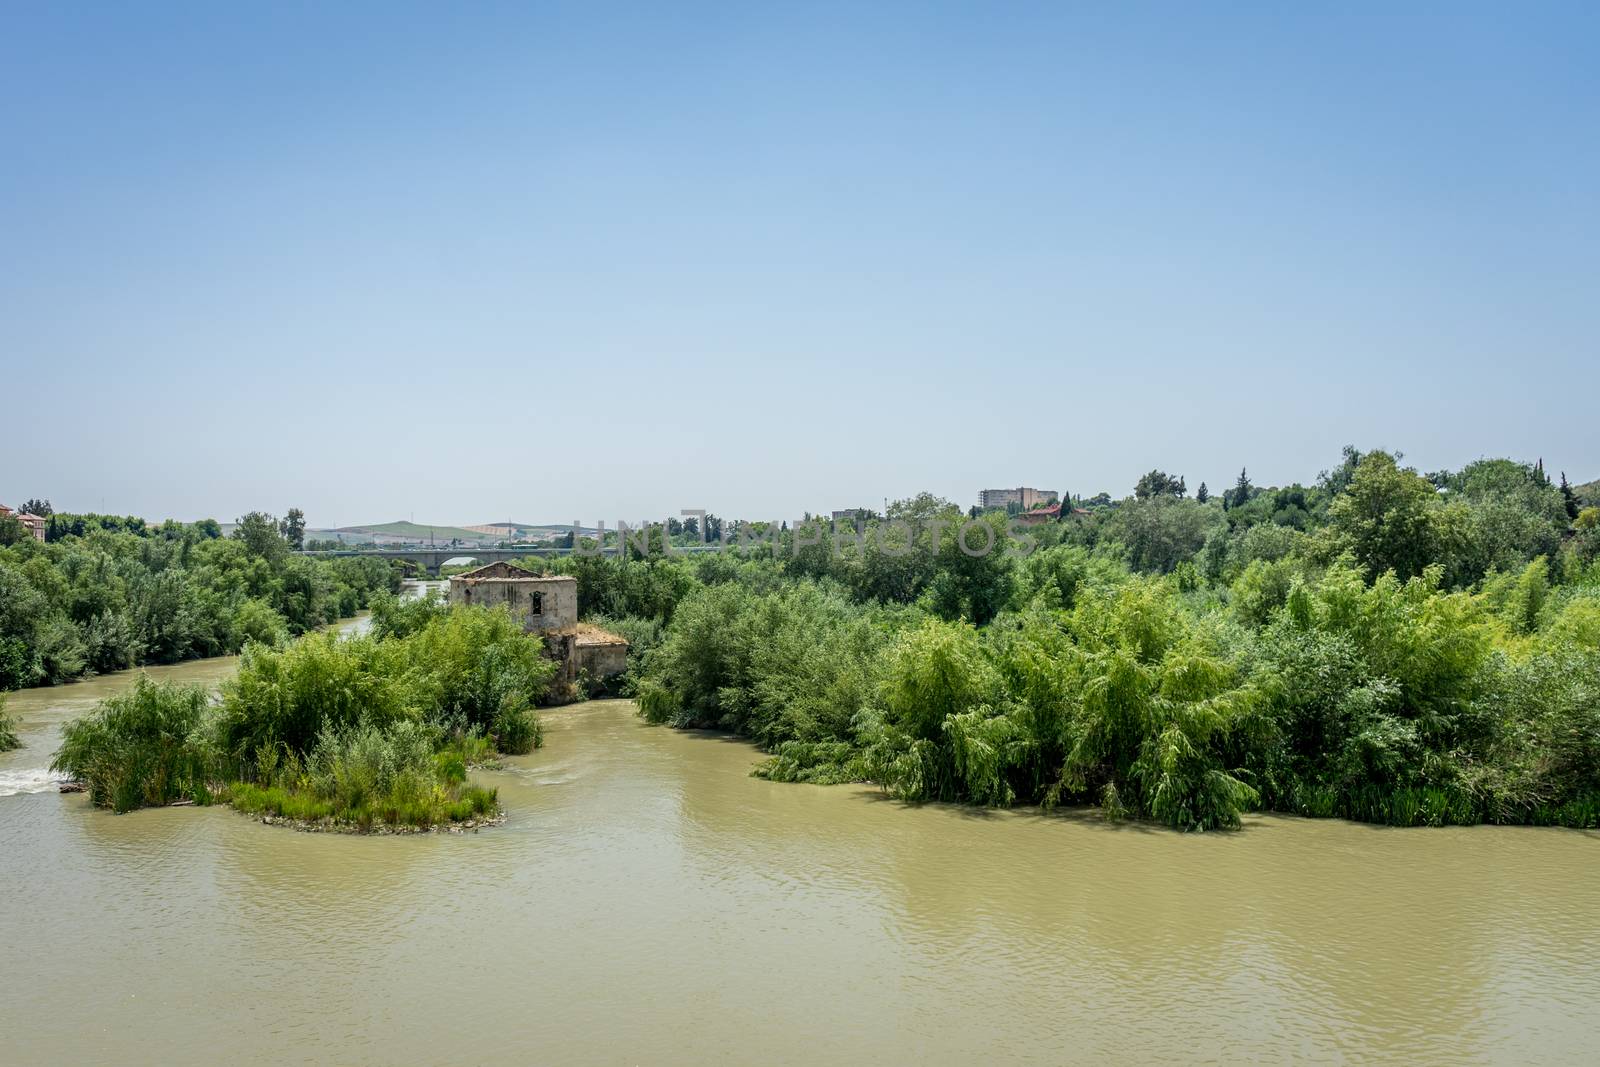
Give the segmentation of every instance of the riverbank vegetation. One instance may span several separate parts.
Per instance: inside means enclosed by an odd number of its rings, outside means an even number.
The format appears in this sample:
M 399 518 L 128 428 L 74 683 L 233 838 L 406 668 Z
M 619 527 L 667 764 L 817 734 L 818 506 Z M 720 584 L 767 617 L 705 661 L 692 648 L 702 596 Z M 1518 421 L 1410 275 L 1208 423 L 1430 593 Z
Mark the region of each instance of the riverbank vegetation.
M 649 721 L 733 731 L 758 741 L 771 755 L 756 773 L 781 781 L 874 781 L 898 798 L 988 804 L 1084 804 L 1193 831 L 1236 826 L 1244 812 L 1260 809 L 1406 825 L 1536 823 L 1595 827 L 1600 805 L 1600 508 L 1535 465 L 1495 459 L 1424 476 L 1387 453 L 1350 451 L 1314 484 L 1258 489 L 1243 472 L 1228 491 L 1187 496 L 1183 479 L 1152 471 L 1126 500 L 1077 501 L 1061 521 L 1013 527 L 1004 512 L 968 513 L 926 495 L 894 505 L 860 529 L 795 526 L 739 551 L 702 556 L 572 557 L 533 565 L 578 574 L 583 610 L 633 640 L 628 684 Z M 992 537 L 997 551 L 969 555 Z
M 226 802 L 245 812 L 298 822 L 359 828 L 436 826 L 489 818 L 498 810 L 495 792 L 467 783 L 468 768 L 502 753 L 524 753 L 542 744 L 542 730 L 533 706 L 557 668 L 507 614 L 482 608 L 446 608 L 428 601 L 405 605 L 380 592 L 374 612 L 382 624 L 370 637 L 317 632 L 280 646 L 252 642 L 245 648 L 237 675 L 224 683 L 214 704 L 199 686 L 162 685 L 142 676 L 132 690 L 106 700 L 93 714 L 68 724 L 52 768 L 86 782 L 92 803 L 118 811 L 179 801 Z
M 363 609 L 377 591 L 397 592 L 401 575 L 391 562 L 367 558 L 316 559 L 293 554 L 294 524 L 253 512 L 225 539 L 215 521 L 147 527 L 142 520 L 97 516 L 52 515 L 46 544 L 24 537 L 0 544 L 0 690 L 64 682 L 88 674 L 238 652 L 249 640 L 273 646 Z
M 5 711 L 5 702 L 3 693 L 0 693 L 0 752 L 10 751 L 20 747 L 22 743 L 16 732 L 15 722 Z

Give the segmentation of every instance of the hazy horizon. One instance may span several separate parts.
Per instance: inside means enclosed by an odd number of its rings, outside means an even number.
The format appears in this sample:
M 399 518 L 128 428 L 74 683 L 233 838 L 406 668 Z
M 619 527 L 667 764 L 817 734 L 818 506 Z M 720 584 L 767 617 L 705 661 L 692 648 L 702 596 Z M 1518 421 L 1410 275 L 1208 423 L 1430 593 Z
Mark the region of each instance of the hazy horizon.
M 800 11 L 568 7 L 445 9 L 403 4 L 241 8 L 166 5 L 12 9 L 0 17 L 0 86 L 18 106 L 0 116 L 12 159 L 0 175 L 0 357 L 13 434 L 0 459 L 0 502 L 48 497 L 58 509 L 192 519 L 301 507 L 314 528 L 376 523 L 611 522 L 701 508 L 729 517 L 791 517 L 931 491 L 968 506 L 981 488 L 1019 485 L 1121 497 L 1152 467 L 1222 490 L 1245 465 L 1258 485 L 1311 480 L 1349 445 L 1397 449 L 1424 472 L 1507 455 L 1581 482 L 1600 477 L 1600 435 L 1583 415 L 1600 387 L 1600 300 L 1594 299 L 1600 150 L 1600 16 L 1589 5 L 1435 5 L 1358 9 L 820 7 Z
M 867 507 L 881 512 L 885 505 L 929 491 L 965 508 L 977 502 L 979 489 L 1012 488 L 1023 485 L 1086 497 L 1105 491 L 1115 500 L 1132 496 L 1134 477 L 1127 486 L 1072 488 L 1039 482 L 991 483 L 967 491 L 940 492 L 926 488 L 897 492 L 871 499 L 836 501 L 750 511 L 705 506 L 691 491 L 682 507 L 672 506 L 652 512 L 620 504 L 609 512 L 572 516 L 512 514 L 486 518 L 473 513 L 457 516 L 442 516 L 404 506 L 400 512 L 336 522 L 322 521 L 315 514 L 306 513 L 308 528 L 320 530 L 349 529 L 405 522 L 441 528 L 514 523 L 529 526 L 569 526 L 576 520 L 585 530 L 601 522 L 611 531 L 619 520 L 630 523 L 678 518 L 683 508 L 704 510 L 719 517 L 790 522 L 807 514 L 821 514 L 853 507 Z M 265 511 L 279 517 L 290 507 L 300 506 L 292 500 L 274 508 L 269 501 L 227 515 L 216 513 L 180 515 L 96 506 L 76 506 L 66 502 L 50 500 L 56 512 L 99 512 L 136 515 L 156 523 L 170 518 L 188 522 L 209 518 L 227 526 L 249 511 Z M 1305 477 L 1273 480 L 1258 476 L 1253 468 L 1249 468 L 1251 483 L 1258 486 L 1311 485 L 1322 471 L 1337 465 L 1337 458 Z M 1239 470 L 1215 479 L 1187 479 L 1191 497 L 1203 481 L 1215 497 L 1235 484 Z M 1401 462 L 1420 470 L 1457 469 L 1476 459 L 1505 457 L 1477 456 L 1463 462 L 1438 466 L 1418 466 L 1408 454 Z M 1573 485 L 1600 480 L 1600 472 L 1576 472 L 1564 471 Z M 18 506 L 29 495 L 12 492 L 13 499 L 0 498 L 0 502 Z M 1547 473 L 1554 481 L 1563 473 L 1546 462 Z M 1183 474 L 1174 467 L 1169 473 Z

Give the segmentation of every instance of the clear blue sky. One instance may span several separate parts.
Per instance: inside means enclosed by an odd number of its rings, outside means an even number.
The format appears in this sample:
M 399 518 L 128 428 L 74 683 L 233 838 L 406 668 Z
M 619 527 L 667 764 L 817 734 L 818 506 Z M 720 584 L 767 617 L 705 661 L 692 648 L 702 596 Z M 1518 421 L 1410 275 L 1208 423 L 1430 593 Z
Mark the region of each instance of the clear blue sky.
M 0 454 L 0 501 L 47 495 L 61 508 L 191 518 L 302 506 L 311 523 L 616 520 L 697 507 L 748 517 L 876 503 L 926 488 L 968 504 L 982 486 L 1025 485 L 1122 495 L 1152 466 L 1224 486 L 1247 463 L 1258 484 L 1310 479 L 1348 443 L 1399 448 L 1425 470 L 1506 454 L 1586 479 L 1600 476 L 1600 10 L 1589 3 L 857 5 L 24 4 L 0 5 L 0 371 L 9 441 Z

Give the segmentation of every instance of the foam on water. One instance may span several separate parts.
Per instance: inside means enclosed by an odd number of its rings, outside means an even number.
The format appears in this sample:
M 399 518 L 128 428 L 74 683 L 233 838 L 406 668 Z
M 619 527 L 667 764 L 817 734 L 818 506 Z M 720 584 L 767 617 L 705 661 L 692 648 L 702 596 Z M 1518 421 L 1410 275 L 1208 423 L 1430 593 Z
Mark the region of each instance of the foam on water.
M 0 797 L 48 792 L 55 791 L 68 778 L 45 767 L 0 770 Z

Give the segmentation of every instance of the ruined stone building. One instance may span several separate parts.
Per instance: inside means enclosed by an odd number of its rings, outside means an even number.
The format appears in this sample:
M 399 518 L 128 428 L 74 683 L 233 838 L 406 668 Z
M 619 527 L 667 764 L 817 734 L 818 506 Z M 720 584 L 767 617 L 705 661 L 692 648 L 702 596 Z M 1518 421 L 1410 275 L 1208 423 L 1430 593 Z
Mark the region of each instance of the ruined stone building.
M 578 620 L 577 580 L 569 576 L 536 576 L 507 562 L 496 562 L 450 578 L 449 603 L 495 607 L 503 605 L 524 622 L 524 628 L 530 633 L 574 627 Z
M 578 622 L 577 580 L 569 576 L 535 576 L 507 562 L 496 562 L 450 578 L 448 603 L 507 608 L 528 633 L 542 637 L 548 655 L 562 667 L 551 687 L 556 696 L 568 691 L 582 673 L 592 680 L 602 681 L 620 674 L 627 668 L 627 640 L 589 624 Z

